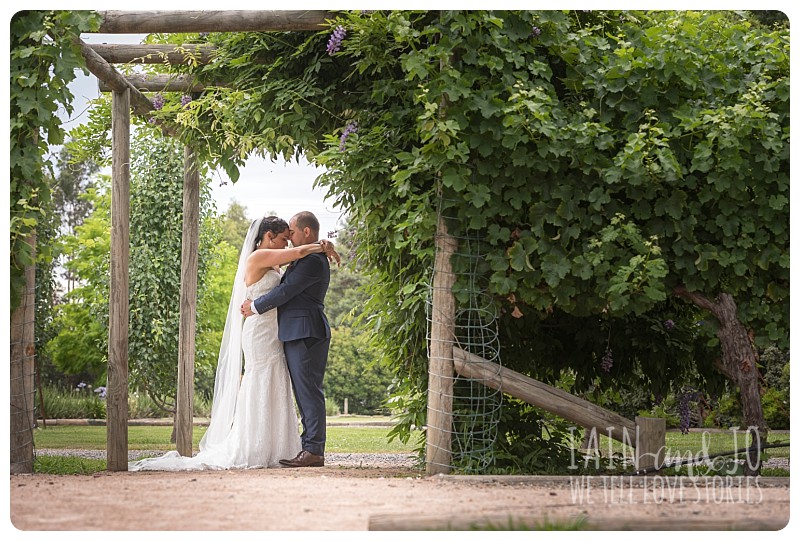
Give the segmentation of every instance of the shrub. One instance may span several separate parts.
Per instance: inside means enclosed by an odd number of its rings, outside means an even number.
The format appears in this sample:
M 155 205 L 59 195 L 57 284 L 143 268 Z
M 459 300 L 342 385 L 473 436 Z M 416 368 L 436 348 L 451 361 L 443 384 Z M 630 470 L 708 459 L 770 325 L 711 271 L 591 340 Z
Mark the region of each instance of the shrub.
M 53 386 L 44 386 L 40 397 L 36 396 L 35 405 L 35 414 L 37 419 L 42 417 L 41 402 L 44 401 L 44 413 L 48 418 L 75 419 L 104 419 L 106 415 L 104 386 L 94 388 L 90 385 L 82 383 L 75 388 L 69 389 Z

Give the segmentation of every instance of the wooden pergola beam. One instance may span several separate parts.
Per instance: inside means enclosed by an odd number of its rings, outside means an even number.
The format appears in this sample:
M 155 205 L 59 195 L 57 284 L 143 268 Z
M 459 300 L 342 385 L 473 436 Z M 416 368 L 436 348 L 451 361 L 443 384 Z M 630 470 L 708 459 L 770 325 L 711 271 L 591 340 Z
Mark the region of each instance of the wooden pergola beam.
M 220 11 L 188 10 L 186 11 L 98 11 L 103 20 L 97 32 L 115 34 L 138 33 L 228 32 L 245 31 L 323 31 L 326 20 L 334 18 L 332 12 L 321 10 L 227 10 Z
M 90 44 L 89 47 L 109 63 L 114 64 L 122 63 L 145 64 L 166 64 L 175 65 L 195 63 L 200 65 L 209 64 L 216 53 L 217 48 L 211 45 L 193 44 L 176 45 L 166 44 Z
M 130 89 L 130 106 L 135 114 L 144 116 L 156 109 L 148 99 L 111 65 L 79 38 L 76 39 L 86 62 L 87 69 L 107 85 L 110 90 L 120 93 Z M 163 131 L 168 134 L 174 136 L 178 134 L 174 126 L 169 125 L 156 119 Z
M 124 76 L 129 84 L 140 91 L 145 92 L 177 92 L 192 93 L 204 91 L 207 87 L 196 81 L 194 77 L 190 75 L 176 74 L 161 74 L 155 75 L 147 74 Z M 99 89 L 103 92 L 109 92 L 114 91 L 108 84 L 101 80 L 99 83 Z M 211 86 L 230 86 L 226 83 L 216 83 Z

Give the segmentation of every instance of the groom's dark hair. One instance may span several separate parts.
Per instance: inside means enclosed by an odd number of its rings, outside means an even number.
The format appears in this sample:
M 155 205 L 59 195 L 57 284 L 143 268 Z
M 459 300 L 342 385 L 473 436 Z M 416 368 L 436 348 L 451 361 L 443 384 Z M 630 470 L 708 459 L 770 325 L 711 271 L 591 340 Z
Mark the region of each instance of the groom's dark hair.
M 295 227 L 301 230 L 308 226 L 316 235 L 320 235 L 319 234 L 320 225 L 318 220 L 314 214 L 308 211 L 303 211 L 298 213 L 294 216 L 295 220 Z

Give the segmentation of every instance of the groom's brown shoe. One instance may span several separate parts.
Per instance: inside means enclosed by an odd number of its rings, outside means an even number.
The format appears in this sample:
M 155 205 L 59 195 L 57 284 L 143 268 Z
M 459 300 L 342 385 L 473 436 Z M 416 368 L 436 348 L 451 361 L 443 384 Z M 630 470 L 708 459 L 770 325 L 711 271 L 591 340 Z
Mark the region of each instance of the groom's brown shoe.
M 280 464 L 287 467 L 320 467 L 324 466 L 324 456 L 313 454 L 303 449 L 294 459 L 283 459 L 279 460 Z

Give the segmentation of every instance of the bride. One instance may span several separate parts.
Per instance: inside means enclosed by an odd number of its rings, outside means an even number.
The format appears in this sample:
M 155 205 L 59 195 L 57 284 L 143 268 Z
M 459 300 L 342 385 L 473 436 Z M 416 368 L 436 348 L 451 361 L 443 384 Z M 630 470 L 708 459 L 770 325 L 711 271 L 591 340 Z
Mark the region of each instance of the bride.
M 200 452 L 192 457 L 183 457 L 175 450 L 161 456 L 128 463 L 130 471 L 153 470 L 190 470 L 276 467 L 280 458 L 295 456 L 302 450 L 290 379 L 282 345 L 278 338 L 277 311 L 273 310 L 244 319 L 238 309 L 245 299 L 255 299 L 277 286 L 281 278 L 281 266 L 311 254 L 324 252 L 329 258 L 340 259 L 328 240 L 287 249 L 289 234 L 288 223 L 274 215 L 253 221 L 245 238 L 240 257 L 219 354 L 210 425 L 199 443 Z M 242 376 L 242 352 L 245 369 Z

